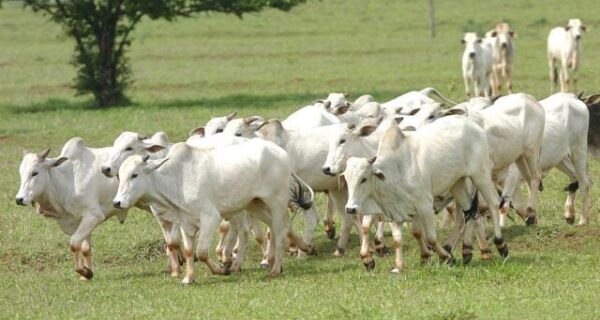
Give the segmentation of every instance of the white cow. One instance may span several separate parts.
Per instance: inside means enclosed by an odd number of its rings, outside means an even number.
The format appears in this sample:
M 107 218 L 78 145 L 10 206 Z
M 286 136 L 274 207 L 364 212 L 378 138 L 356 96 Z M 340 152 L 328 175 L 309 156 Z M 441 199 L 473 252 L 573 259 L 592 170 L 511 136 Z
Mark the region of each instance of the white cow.
M 213 117 L 203 126 L 196 128 L 189 132 L 189 136 L 196 135 L 208 136 L 223 132 L 228 122 L 235 118 L 238 112 L 232 112 L 226 116 L 218 117 Z
M 301 250 L 312 252 L 312 248 L 303 243 L 290 228 L 290 222 L 286 209 L 290 200 L 290 188 L 294 182 L 306 189 L 308 187 L 292 173 L 290 160 L 286 152 L 271 142 L 255 139 L 245 143 L 217 148 L 202 149 L 192 147 L 185 143 L 174 144 L 165 159 L 151 160 L 137 156 L 130 157 L 124 162 L 119 171 L 120 179 L 118 192 L 113 201 L 115 208 L 127 208 L 140 201 L 148 203 L 161 218 L 179 224 L 183 238 L 186 273 L 183 284 L 193 283 L 195 276 L 194 270 L 193 237 L 199 229 L 199 240 L 196 252 L 198 259 L 206 263 L 213 274 L 228 274 L 228 269 L 216 265 L 208 255 L 208 250 L 214 231 L 222 219 L 231 219 L 244 210 L 269 225 L 273 241 L 269 243 L 269 263 L 272 267 L 271 276 L 278 276 L 282 270 L 281 266 L 287 237 L 291 237 Z M 292 193 L 296 197 L 292 200 L 300 207 L 310 206 L 312 200 L 301 199 L 301 193 Z
M 456 103 L 443 96 L 439 91 L 434 88 L 429 87 L 419 91 L 411 91 L 391 100 L 381 104 L 383 110 L 388 116 L 401 113 L 404 114 L 409 114 L 414 109 L 419 107 L 424 104 L 433 103 L 438 102 L 431 97 L 432 95 L 437 97 L 444 103 L 448 103 L 454 106 Z
M 126 215 L 126 210 L 113 208 L 112 200 L 117 190 L 117 181 L 104 177 L 100 170 L 101 164 L 108 159 L 111 148 L 105 148 L 95 149 L 86 147 L 82 138 L 72 138 L 64 145 L 59 158 L 47 158 L 50 149 L 37 153 L 25 153 L 19 169 L 21 180 L 20 188 L 16 196 L 16 203 L 25 206 L 35 204 L 37 212 L 48 218 L 55 219 L 63 231 L 70 236 L 70 246 L 74 259 L 74 269 L 80 276 L 81 280 L 90 280 L 93 276 L 91 261 L 91 234 L 96 227 L 114 215 Z
M 553 93 L 557 82 L 560 79 L 561 92 L 569 92 L 569 79 L 568 68 L 572 68 L 573 72 L 572 76 L 574 90 L 577 91 L 577 72 L 580 64 L 582 52 L 580 41 L 582 34 L 586 31 L 586 27 L 580 19 L 570 19 L 565 27 L 557 27 L 552 29 L 548 35 L 547 44 L 547 56 L 550 72 L 550 92 Z M 557 63 L 560 62 L 561 68 L 559 74 Z
M 499 200 L 491 180 L 492 163 L 490 159 L 486 136 L 481 127 L 469 119 L 457 116 L 449 116 L 440 119 L 408 136 L 404 134 L 393 121 L 386 121 L 386 130 L 379 144 L 376 158 L 369 160 L 362 158 L 349 158 L 344 174 L 348 186 L 349 198 L 345 208 L 348 213 L 357 213 L 372 214 L 374 209 L 367 200 L 372 198 L 388 219 L 399 223 L 412 221 L 413 234 L 420 244 L 422 261 L 427 261 L 430 255 L 426 243 L 433 247 L 441 258 L 451 263 L 455 259 L 437 241 L 435 229 L 434 203 L 436 198 L 450 192 L 457 203 L 457 208 L 468 211 L 477 207 L 477 196 L 469 193 L 468 177 L 490 205 L 494 222 L 494 242 L 500 254 L 505 258 L 508 253 L 508 249 L 502 238 L 498 215 Z
M 502 86 L 505 81 L 509 93 L 512 93 L 512 72 L 515 50 L 513 42 L 513 38 L 516 37 L 516 33 L 512 30 L 510 30 L 508 23 L 498 23 L 496 28 L 488 32 L 484 40 L 492 44 L 493 59 L 492 76 L 492 93 L 494 96 L 500 93 Z
M 335 113 L 342 123 L 349 123 L 357 125 L 361 123 L 362 120 L 370 118 L 377 118 L 383 115 L 383 113 L 380 104 L 376 102 L 370 102 L 365 104 L 360 108 L 355 110 L 351 110 L 338 108 L 341 113 Z
M 537 192 L 541 185 L 540 151 L 544 134 L 545 114 L 543 108 L 536 99 L 529 95 L 520 93 L 500 97 L 494 102 L 486 98 L 477 98 L 458 105 L 453 108 L 463 110 L 467 116 L 471 117 L 483 127 L 487 135 L 493 164 L 494 176 L 503 177 L 507 169 L 512 163 L 516 163 L 520 172 L 527 182 L 530 193 L 527 210 L 527 224 L 537 224 L 536 214 Z M 496 179 L 498 183 L 503 182 Z
M 488 42 L 483 42 L 481 38 L 478 37 L 476 33 L 468 32 L 463 36 L 462 43 L 466 45 L 462 58 L 462 71 L 465 88 L 465 93 L 467 97 L 471 96 L 470 86 L 469 82 L 473 82 L 475 96 L 490 96 L 490 78 L 492 74 L 493 55 L 492 50 L 492 45 Z
M 288 152 L 292 161 L 293 169 L 315 192 L 327 192 L 332 200 L 335 208 L 342 219 L 342 226 L 341 235 L 338 241 L 335 256 L 344 255 L 352 225 L 353 217 L 344 212 L 343 207 L 347 197 L 347 189 L 339 187 L 337 178 L 325 174 L 320 168 L 326 159 L 329 143 L 329 138 L 340 124 L 305 129 L 291 130 L 285 129 L 281 121 L 277 120 L 270 120 L 259 130 L 258 134 L 265 139 L 274 142 Z M 312 208 L 305 213 L 305 222 L 304 239 L 306 243 L 311 243 L 318 219 L 317 215 Z M 360 222 L 355 218 L 356 228 L 360 234 Z
M 552 168 L 556 168 L 568 176 L 570 183 L 564 190 L 570 192 L 565 204 L 564 217 L 568 223 L 573 224 L 575 219 L 575 193 L 577 189 L 581 189 L 582 195 L 582 213 L 578 224 L 583 225 L 589 223 L 589 195 L 590 179 L 587 168 L 587 161 L 589 113 L 586 104 L 573 94 L 567 93 L 558 93 L 540 101 L 545 113 L 545 124 L 540 156 L 540 164 L 545 176 Z M 501 212 L 501 224 L 503 226 L 510 198 L 518 186 L 520 175 L 516 166 L 512 164 L 504 185 L 503 195 L 505 202 Z

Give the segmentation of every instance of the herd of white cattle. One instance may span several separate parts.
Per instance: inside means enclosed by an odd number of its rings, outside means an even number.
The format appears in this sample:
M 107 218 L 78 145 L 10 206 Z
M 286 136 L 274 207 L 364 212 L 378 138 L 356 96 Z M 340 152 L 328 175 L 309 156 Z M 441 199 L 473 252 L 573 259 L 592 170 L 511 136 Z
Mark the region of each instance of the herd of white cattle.
M 513 39 L 517 36 L 507 23 L 498 23 L 496 28 L 487 32 L 483 38 L 479 38 L 475 32 L 466 32 L 461 42 L 466 46 L 462 58 L 462 72 L 467 97 L 471 96 L 470 83 L 472 81 L 475 96 L 484 95 L 488 97 L 499 94 L 504 82 L 510 94 L 512 90 L 512 73 L 515 50 Z M 587 28 L 580 19 L 569 19 L 565 27 L 554 27 L 550 32 L 547 39 L 547 56 L 550 72 L 550 92 L 552 93 L 559 79 L 562 92 L 569 92 L 569 74 L 568 69 L 572 68 L 572 80 L 574 91 L 577 91 L 577 72 L 581 62 L 581 37 Z M 560 63 L 560 73 L 558 68 Z
M 180 259 L 185 261 L 184 284 L 194 283 L 194 261 L 201 260 L 215 274 L 240 273 L 249 235 L 253 234 L 263 252 L 262 267 L 271 268 L 270 276 L 277 276 L 282 270 L 282 261 L 286 250 L 296 251 L 299 256 L 315 254 L 313 238 L 319 220 L 313 204 L 314 192 L 326 193 L 327 207 L 324 225 L 329 239 L 335 238 L 334 211 L 339 213 L 342 226 L 334 255 L 344 255 L 353 225 L 361 237 L 360 258 L 367 269 L 374 268 L 369 239 L 372 222 L 377 222 L 375 252 L 384 253 L 384 221 L 389 222 L 394 242 L 395 260 L 392 272 L 400 272 L 404 267 L 402 248 L 403 223 L 410 223 L 412 233 L 419 244 L 422 262 L 427 262 L 434 250 L 443 262 L 454 263 L 452 251 L 462 239 L 463 263 L 472 260 L 473 238 L 477 239 L 482 259 L 490 259 L 492 253 L 488 245 L 486 218 L 490 216 L 493 226 L 493 242 L 500 256 L 507 257 L 509 250 L 501 235 L 510 205 L 528 225 L 537 223 L 536 204 L 543 177 L 554 167 L 569 177 L 564 215 L 568 223 L 575 223 L 575 192 L 581 189 L 582 207 L 578 224 L 589 223 L 589 194 L 591 181 L 587 166 L 588 155 L 600 156 L 600 94 L 584 97 L 568 93 L 557 93 L 539 101 L 530 95 L 519 93 L 491 97 L 474 97 L 457 105 L 432 87 L 413 91 L 381 104 L 368 94 L 350 102 L 348 94 L 334 93 L 296 111 L 283 120 L 266 120 L 259 116 L 236 118 L 236 112 L 212 119 L 204 126 L 191 130 L 187 141 L 171 144 L 163 131 L 149 138 L 134 132 L 122 132 L 108 148 L 89 148 L 81 138 L 70 138 L 57 158 L 49 158 L 49 149 L 36 153 L 25 152 L 19 169 L 21 182 L 16 198 L 17 205 L 33 205 L 41 215 L 56 220 L 63 231 L 69 235 L 75 270 L 83 281 L 91 279 L 91 234 L 96 227 L 114 215 L 124 223 L 129 208 L 136 207 L 149 212 L 156 218 L 166 241 L 167 271 L 174 277 L 180 277 Z M 435 213 L 443 211 L 453 222 L 453 229 L 443 247 L 437 240 Z M 290 215 L 297 210 L 304 211 L 304 230 L 300 237 L 292 227 Z M 215 252 L 221 263 L 216 263 L 208 253 L 216 228 L 221 235 Z M 520 193 L 520 183 L 526 183 L 529 198 Z

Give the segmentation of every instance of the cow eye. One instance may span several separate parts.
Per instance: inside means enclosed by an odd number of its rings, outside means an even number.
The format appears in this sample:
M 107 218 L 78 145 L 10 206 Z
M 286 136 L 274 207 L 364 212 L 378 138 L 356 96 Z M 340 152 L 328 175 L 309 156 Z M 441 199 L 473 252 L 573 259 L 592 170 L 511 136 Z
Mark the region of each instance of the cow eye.
M 223 129 L 218 129 L 217 128 L 216 133 L 222 133 L 223 131 Z
M 360 182 L 360 184 L 362 184 L 366 182 L 367 178 L 365 177 L 363 177 Z
M 235 136 L 240 137 L 243 135 L 240 133 L 236 133 Z
M 31 177 L 34 177 L 38 175 L 38 172 L 37 171 L 33 171 L 31 174 Z
M 428 120 L 434 119 L 434 115 L 430 115 L 428 118 Z
M 341 139 L 339 143 L 340 145 L 345 143 L 347 141 L 345 139 Z
M 128 147 L 124 150 L 127 151 L 132 151 L 132 148 L 130 147 Z
M 132 174 L 131 179 L 134 179 L 138 177 L 138 174 Z

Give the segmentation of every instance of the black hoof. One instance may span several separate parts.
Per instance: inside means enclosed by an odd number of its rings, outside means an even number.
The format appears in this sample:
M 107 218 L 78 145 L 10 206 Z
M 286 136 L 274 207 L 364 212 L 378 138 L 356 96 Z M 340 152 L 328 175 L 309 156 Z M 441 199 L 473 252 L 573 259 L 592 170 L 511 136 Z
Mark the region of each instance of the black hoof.
M 345 249 L 340 247 L 337 247 L 336 252 L 337 256 L 344 256 L 345 252 Z
M 443 246 L 443 249 L 450 254 L 451 254 L 452 250 L 452 247 L 449 245 L 447 244 Z
M 450 257 L 446 258 L 445 260 L 446 264 L 450 266 L 454 266 L 456 263 L 456 261 L 454 257 L 450 254 Z
M 262 269 L 269 269 L 270 267 L 268 263 L 260 263 L 259 267 Z
M 531 225 L 535 225 L 537 224 L 537 220 L 536 216 L 532 216 L 528 217 L 526 221 L 526 225 L 531 226 Z
M 331 229 L 326 230 L 327 237 L 331 240 L 333 240 L 335 238 L 336 232 L 335 228 L 331 228 Z
M 463 256 L 463 264 L 465 264 L 465 265 L 469 263 L 472 259 L 473 255 L 472 253 L 469 253 L 461 255 Z
M 502 258 L 506 258 L 507 257 L 509 253 L 508 247 L 506 244 L 502 247 L 497 249 L 499 253 Z
M 88 280 L 92 279 L 94 275 L 92 270 L 84 266 L 83 269 L 77 270 L 77 273 L 84 277 Z
M 568 217 L 570 218 L 565 218 L 565 220 L 567 223 L 568 224 L 573 225 L 575 222 L 575 217 Z
M 389 248 L 384 245 L 385 246 L 377 247 L 376 250 L 377 254 L 381 257 L 385 256 L 389 254 Z
M 363 263 L 367 271 L 372 271 L 375 267 L 375 261 L 373 260 L 368 261 L 370 262 Z
M 224 265 L 223 268 L 223 275 L 228 276 L 231 274 L 231 269 L 230 271 L 231 264 L 227 263 L 229 264 Z

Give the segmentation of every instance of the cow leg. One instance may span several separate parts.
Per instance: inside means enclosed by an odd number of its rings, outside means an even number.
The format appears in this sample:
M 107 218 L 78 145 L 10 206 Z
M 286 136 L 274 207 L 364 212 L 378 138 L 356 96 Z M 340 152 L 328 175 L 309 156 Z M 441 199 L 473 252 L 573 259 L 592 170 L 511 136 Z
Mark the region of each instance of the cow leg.
M 335 232 L 334 211 L 334 202 L 329 193 L 325 193 L 327 194 L 327 204 L 326 215 L 324 221 L 324 228 L 328 238 L 330 239 L 334 239 L 336 231 Z
M 576 213 L 575 208 L 576 190 L 572 190 L 575 188 L 569 188 L 568 193 L 567 199 L 565 203 L 564 210 L 564 217 L 567 223 L 572 224 L 575 222 L 575 215 Z M 579 184 L 575 175 L 575 171 L 573 163 L 570 159 L 566 158 L 558 165 L 557 164 L 557 169 L 564 173 L 568 177 L 570 182 L 569 186 L 575 186 L 575 183 Z
M 164 237 L 166 243 L 167 263 L 166 273 L 170 274 L 173 277 L 179 277 L 180 273 L 179 255 L 180 247 L 180 243 L 179 234 L 180 232 L 178 227 L 174 228 L 174 224 L 170 222 L 160 218 L 159 214 L 155 215 Z
M 456 207 L 456 213 L 454 216 L 454 229 L 446 244 L 443 248 L 451 255 L 452 251 L 460 237 L 463 234 L 465 226 L 465 211 L 478 210 L 478 207 L 472 208 L 473 205 L 478 206 L 472 202 L 470 193 L 474 191 L 469 189 L 474 189 L 467 184 L 466 179 L 463 178 L 458 181 L 451 187 L 450 192 L 454 198 Z M 469 245 L 465 246 L 463 239 L 463 249 L 467 249 L 463 253 L 463 259 L 464 263 L 468 263 L 472 258 L 472 246 L 470 251 L 469 249 Z M 471 224 L 472 224 L 472 221 L 467 221 Z
M 346 190 L 330 190 L 329 194 L 332 199 L 334 203 L 334 207 L 340 216 L 342 220 L 342 225 L 341 232 L 334 255 L 340 257 L 344 255 L 353 223 L 354 222 L 358 222 L 360 228 L 358 229 L 360 234 L 362 227 L 361 221 L 358 221 L 358 216 L 354 216 L 346 213 L 345 210 L 345 205 L 347 198 Z
M 391 229 L 394 242 L 395 254 L 395 267 L 390 271 L 393 273 L 399 273 L 403 270 L 404 266 L 404 261 L 402 249 L 402 228 L 403 224 L 401 223 L 392 222 L 389 224 Z
M 534 172 L 531 171 L 535 169 L 529 166 L 525 156 L 521 156 L 515 163 L 516 163 L 520 173 L 527 182 L 529 193 L 529 198 L 527 212 L 527 216 L 526 225 L 532 225 L 537 223 L 537 219 L 535 209 L 535 198 L 537 198 L 537 189 L 539 185 L 539 180 L 536 181 Z
M 245 255 L 245 251 L 246 251 L 249 232 L 249 227 L 248 225 L 253 223 L 246 212 L 239 215 L 240 220 L 239 222 L 234 218 L 231 223 L 235 224 L 234 228 L 238 229 L 238 244 L 237 251 L 233 259 L 233 261 L 229 269 L 232 272 L 241 272 L 243 260 Z M 227 266 L 227 264 L 224 265 Z
M 504 227 L 506 222 L 506 218 L 510 207 L 510 203 L 513 196 L 519 185 L 521 174 L 517 166 L 515 165 L 510 165 L 508 169 L 507 174 L 504 180 L 502 191 L 502 195 L 503 203 L 501 208 L 499 208 L 500 218 L 500 226 Z M 529 169 L 525 168 L 523 170 L 527 169 L 528 174 Z
M 419 245 L 421 259 L 421 263 L 424 264 L 428 263 L 429 259 L 432 254 L 426 243 L 424 234 L 423 233 L 423 225 L 419 216 L 418 216 L 413 219 L 411 226 L 411 231 L 414 237 L 417 241 Z
M 432 203 L 426 203 L 420 208 L 418 213 L 422 218 L 422 222 L 424 227 L 424 231 L 427 244 L 435 250 L 442 261 L 446 261 L 449 265 L 454 263 L 454 259 L 450 253 L 449 253 L 438 243 L 437 238 L 435 224 L 435 214 Z
M 233 259 L 233 253 L 236 249 L 236 247 L 239 252 L 238 240 L 240 234 L 244 232 L 241 228 L 245 227 L 241 225 L 244 223 L 240 221 L 246 213 L 245 212 L 241 212 L 228 221 L 229 226 L 229 230 L 223 240 L 222 247 L 222 253 L 220 261 L 224 264 L 223 265 L 228 267 L 232 265 Z
M 388 249 L 385 245 L 384 240 L 384 226 L 383 215 L 378 215 L 376 216 L 377 220 L 377 225 L 374 243 L 375 243 L 375 249 L 377 253 L 381 256 L 385 255 L 388 253 Z
M 512 66 L 511 66 L 507 63 L 506 67 L 505 65 L 506 78 L 508 93 L 511 94 L 513 86 L 512 85 Z
M 569 92 L 568 83 L 569 82 L 568 65 L 567 61 L 563 60 L 561 64 L 561 71 L 560 75 L 561 87 L 561 91 L 564 92 Z
M 525 159 L 528 168 L 531 174 L 529 185 L 529 201 L 527 211 L 529 211 L 529 217 L 526 223 L 531 224 L 537 224 L 537 214 L 536 210 L 537 206 L 537 199 L 542 179 L 542 172 L 539 160 L 540 148 L 536 148 L 538 149 L 528 153 Z M 533 220 L 530 218 L 533 216 Z
M 91 236 L 88 236 L 87 238 L 83 240 L 81 248 L 83 259 L 83 264 L 84 268 L 86 268 L 90 270 L 92 270 L 91 256 Z
M 210 257 L 208 253 L 209 248 L 214 230 L 217 228 L 221 219 L 220 215 L 218 211 L 214 210 L 213 212 L 206 212 L 200 225 L 198 245 L 196 251 L 196 255 L 200 261 L 204 262 L 208 267 L 212 274 L 223 275 L 228 275 L 230 270 L 226 267 L 218 266 Z
M 227 235 L 231 227 L 229 221 L 223 220 L 222 220 L 219 226 L 219 239 L 215 249 L 215 253 L 218 258 L 223 259 L 222 257 L 224 242 Z
M 302 240 L 302 242 L 306 244 L 311 245 L 313 241 L 313 237 L 317 227 L 318 223 L 318 216 L 314 207 L 314 206 L 305 211 L 304 219 L 304 230 Z M 305 256 L 306 251 L 298 251 L 298 257 L 302 257 Z
M 471 180 L 486 202 L 487 203 L 492 216 L 494 235 L 494 243 L 498 251 L 502 257 L 506 257 L 508 254 L 508 248 L 503 239 L 499 219 L 499 199 L 494 186 L 490 178 L 491 174 L 490 170 L 486 168 L 482 168 L 476 174 L 471 176 Z
M 80 280 L 88 280 L 93 277 L 93 273 L 91 269 L 85 267 L 80 256 L 80 251 L 82 251 L 82 244 L 85 239 L 89 239 L 91 232 L 105 219 L 98 217 L 102 215 L 100 213 L 98 216 L 90 214 L 84 217 L 74 233 L 71 237 L 70 242 L 70 247 L 73 254 L 74 264 L 74 271 L 81 275 Z
M 364 266 L 367 270 L 371 270 L 375 268 L 375 263 L 370 253 L 369 246 L 369 241 L 370 231 L 373 219 L 373 215 L 363 215 L 362 220 L 361 240 L 360 257 Z
M 555 85 L 557 81 L 556 76 L 557 78 L 557 71 L 556 60 L 550 57 L 548 59 L 549 70 L 550 86 L 550 94 L 552 94 L 553 93 L 555 89 Z
M 188 225 L 184 227 L 184 225 L 180 225 L 180 229 L 183 241 L 184 248 L 183 253 L 185 261 L 186 273 L 184 278 L 181 282 L 182 285 L 188 285 L 194 283 L 195 279 L 194 263 L 193 244 L 193 239 L 197 229 L 195 226 Z
M 467 99 L 470 97 L 470 92 L 469 81 L 467 77 L 463 76 L 464 83 L 465 87 L 465 95 Z

